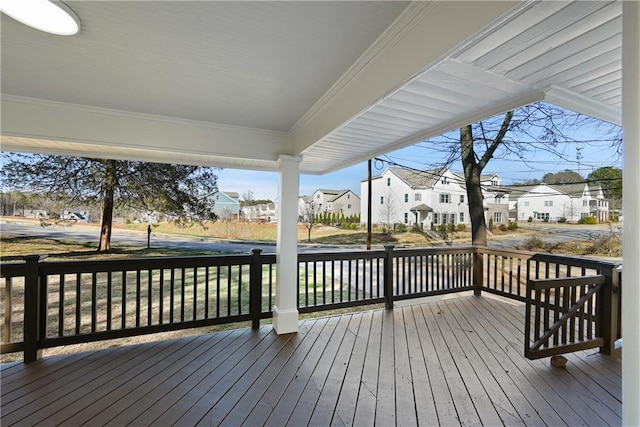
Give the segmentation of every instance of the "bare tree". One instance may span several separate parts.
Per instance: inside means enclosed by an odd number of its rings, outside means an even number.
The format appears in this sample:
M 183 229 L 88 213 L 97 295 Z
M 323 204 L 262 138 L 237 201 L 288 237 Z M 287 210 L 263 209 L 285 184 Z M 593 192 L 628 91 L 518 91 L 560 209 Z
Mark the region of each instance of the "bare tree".
M 387 196 L 383 196 L 382 204 L 378 210 L 378 214 L 382 222 L 387 228 L 389 230 L 391 230 L 393 224 L 396 216 L 396 208 L 392 201 L 392 194 L 389 190 L 386 195 Z
M 306 228 L 308 232 L 308 242 L 311 242 L 311 231 L 314 227 L 317 220 L 317 216 L 320 211 L 320 204 L 316 204 L 315 202 L 311 201 L 305 204 L 304 210 L 302 215 L 300 219 L 304 223 Z
M 444 161 L 437 166 L 444 164 L 448 167 L 460 159 L 462 163 L 469 206 L 472 234 L 472 244 L 477 245 L 486 245 L 487 237 L 481 182 L 481 174 L 492 158 L 514 158 L 528 166 L 537 152 L 551 153 L 568 163 L 575 162 L 567 150 L 568 144 L 564 143 L 576 142 L 571 131 L 586 126 L 598 129 L 599 135 L 594 137 L 592 141 L 581 141 L 586 143 L 607 142 L 614 148 L 619 150 L 621 145 L 621 129 L 616 126 L 602 123 L 592 118 L 544 103 L 536 103 L 460 128 L 458 138 L 450 134 L 421 143 L 431 149 L 441 150 L 445 153 Z M 428 167 L 435 167 L 432 162 Z

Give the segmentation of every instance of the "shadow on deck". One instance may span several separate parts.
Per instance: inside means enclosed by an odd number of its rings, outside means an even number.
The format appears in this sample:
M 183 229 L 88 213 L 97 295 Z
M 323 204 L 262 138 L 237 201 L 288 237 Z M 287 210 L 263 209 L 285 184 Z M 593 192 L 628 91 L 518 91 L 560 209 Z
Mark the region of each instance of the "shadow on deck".
M 379 310 L 301 321 L 299 334 L 277 336 L 269 325 L 256 330 L 243 329 L 45 359 L 29 364 L 18 363 L 2 365 L 2 426 L 11 425 L 239 425 L 439 425 L 621 425 L 621 361 L 600 354 L 597 349 L 568 354 L 567 369 L 551 367 L 547 359 L 529 361 L 523 357 L 524 304 L 496 297 L 461 294 L 445 298 L 397 303 L 395 310 Z

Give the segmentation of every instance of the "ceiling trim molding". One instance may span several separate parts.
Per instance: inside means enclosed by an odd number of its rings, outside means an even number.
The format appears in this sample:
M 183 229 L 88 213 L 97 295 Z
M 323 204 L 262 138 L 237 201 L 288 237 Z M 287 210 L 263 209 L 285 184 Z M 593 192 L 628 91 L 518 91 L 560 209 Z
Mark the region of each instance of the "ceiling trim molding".
M 2 94 L 2 106 L 4 109 L 5 103 L 15 103 L 54 109 L 63 109 L 101 115 L 118 117 L 139 120 L 144 120 L 186 126 L 193 126 L 218 130 L 234 132 L 241 132 L 280 138 L 287 140 L 289 139 L 288 133 L 279 131 L 257 128 L 244 127 L 212 122 L 201 121 L 165 116 L 134 112 L 70 103 L 34 98 L 6 94 Z
M 108 157 L 116 154 L 117 150 L 145 150 L 170 153 L 177 159 L 181 156 L 201 156 L 211 158 L 236 159 L 225 163 L 242 164 L 242 160 L 275 162 L 280 154 L 290 154 L 290 141 L 286 133 L 154 116 L 143 114 L 131 114 L 124 112 L 20 97 L 2 96 L 3 136 L 26 138 L 90 145 L 91 151 Z M 72 144 L 65 147 L 72 150 Z

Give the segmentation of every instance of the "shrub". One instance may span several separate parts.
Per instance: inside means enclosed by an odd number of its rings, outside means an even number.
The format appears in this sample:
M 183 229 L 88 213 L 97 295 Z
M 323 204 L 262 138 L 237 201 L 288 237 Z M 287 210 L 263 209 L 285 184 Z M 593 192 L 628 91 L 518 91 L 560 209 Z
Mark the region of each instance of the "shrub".
M 558 219 L 558 223 L 566 223 L 567 221 L 566 217 L 561 217 Z
M 578 222 L 580 224 L 588 224 L 590 225 L 597 224 L 597 219 L 594 217 L 583 217 L 585 218 L 581 218 Z
M 545 247 L 545 243 L 539 238 L 534 236 L 525 241 L 519 248 L 525 250 L 529 251 L 533 251 L 537 249 L 544 249 Z
M 456 231 L 457 231 L 461 232 L 466 230 L 466 225 L 464 224 L 458 224 L 456 227 Z
M 609 233 L 601 236 L 591 241 L 591 244 L 588 248 L 586 252 L 590 254 L 604 255 L 614 257 L 618 257 L 622 256 L 622 247 L 621 234 Z
M 407 227 L 406 225 L 401 223 L 397 225 L 396 231 L 400 233 L 403 233 L 407 231 Z
M 531 223 L 533 221 L 533 217 L 530 216 L 527 220 L 528 223 Z
M 489 221 L 488 226 L 489 230 L 493 230 L 494 226 L 494 222 L 492 218 L 490 218 Z
M 449 224 L 447 227 L 447 231 L 451 233 L 455 232 L 456 228 L 455 224 Z
M 507 225 L 502 223 L 502 224 L 499 225 L 499 230 L 504 232 L 508 230 L 508 229 Z
M 509 229 L 507 230 L 513 231 L 518 229 L 518 223 L 515 221 L 510 221 L 507 228 Z

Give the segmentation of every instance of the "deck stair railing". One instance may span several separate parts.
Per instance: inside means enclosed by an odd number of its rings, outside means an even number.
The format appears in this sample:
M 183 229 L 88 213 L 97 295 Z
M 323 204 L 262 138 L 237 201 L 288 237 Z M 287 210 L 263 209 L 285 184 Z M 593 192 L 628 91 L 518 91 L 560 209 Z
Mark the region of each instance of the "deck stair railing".
M 272 315 L 277 271 L 276 256 L 255 250 L 251 254 L 210 256 L 45 262 L 41 256 L 29 256 L 21 263 L 2 263 L 0 273 L 0 313 L 3 327 L 1 353 L 23 351 L 26 362 L 37 359 L 44 348 L 249 320 L 254 328 Z M 460 247 L 405 249 L 386 246 L 385 250 L 298 254 L 298 306 L 300 313 L 383 303 L 389 309 L 398 300 L 472 290 L 477 294 L 486 291 L 522 301 L 529 299 L 532 325 L 527 326 L 527 351 L 532 356 L 584 346 L 599 346 L 607 353 L 619 335 L 619 275 L 614 264 L 577 258 L 466 246 Z M 580 276 L 604 276 L 605 284 L 600 277 L 587 284 L 582 282 Z M 555 326 L 556 321 L 567 318 L 568 324 Z

